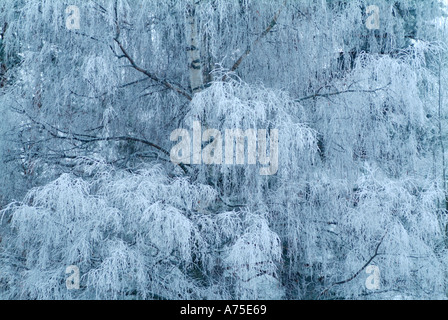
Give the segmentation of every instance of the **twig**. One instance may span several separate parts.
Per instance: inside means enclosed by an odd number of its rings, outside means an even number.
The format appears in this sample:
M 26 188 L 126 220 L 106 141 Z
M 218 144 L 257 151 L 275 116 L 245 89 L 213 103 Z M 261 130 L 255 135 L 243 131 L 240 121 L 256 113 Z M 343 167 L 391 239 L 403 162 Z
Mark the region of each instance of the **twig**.
M 31 121 L 39 126 L 50 134 L 54 138 L 66 140 L 72 140 L 86 144 L 91 143 L 103 141 L 119 141 L 136 142 L 144 144 L 156 149 L 169 157 L 170 157 L 170 153 L 161 147 L 156 144 L 146 140 L 134 137 L 127 136 L 107 137 L 100 137 L 92 135 L 81 134 L 71 133 L 67 132 L 55 127 L 48 124 L 43 123 L 31 117 L 25 110 L 15 109 L 19 112 L 26 115 Z M 185 174 L 189 174 L 187 167 L 181 163 L 177 165 L 183 170 Z
M 235 72 L 244 60 L 252 51 L 255 46 L 272 30 L 277 23 L 277 21 L 286 3 L 286 0 L 283 3 L 282 8 L 277 11 L 279 12 L 276 13 L 271 21 L 267 27 L 258 37 L 252 44 L 248 46 L 246 50 L 239 58 L 234 64 L 230 70 L 230 72 Z M 225 74 L 222 79 L 222 81 L 224 81 L 228 78 Z
M 354 89 L 350 89 L 342 91 L 339 91 L 327 93 L 322 94 L 316 93 L 312 95 L 300 98 L 295 100 L 295 102 L 300 102 L 306 100 L 315 98 L 320 97 L 328 97 L 341 94 L 350 93 L 375 93 L 379 91 L 383 90 L 388 87 L 391 83 L 389 82 L 388 84 L 384 86 L 379 88 L 366 90 L 367 89 L 358 89 L 360 90 Z
M 375 249 L 374 253 L 364 265 L 354 274 L 350 277 L 342 281 L 339 281 L 332 284 L 330 286 L 320 293 L 319 297 L 320 297 L 328 292 L 333 286 L 344 284 L 349 282 L 356 278 L 364 269 L 368 267 L 373 260 L 374 258 L 378 256 L 378 251 L 387 233 L 386 232 L 380 240 Z

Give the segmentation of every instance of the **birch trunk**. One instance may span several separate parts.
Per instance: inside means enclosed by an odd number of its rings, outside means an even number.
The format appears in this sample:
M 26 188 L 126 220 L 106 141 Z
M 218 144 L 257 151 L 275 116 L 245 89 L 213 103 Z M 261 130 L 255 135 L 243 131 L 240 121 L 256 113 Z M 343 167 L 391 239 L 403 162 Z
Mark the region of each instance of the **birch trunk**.
M 201 91 L 203 88 L 202 63 L 201 62 L 200 51 L 198 45 L 198 33 L 197 29 L 196 8 L 195 0 L 192 0 L 191 4 L 188 7 L 188 23 L 190 27 L 190 30 L 186 32 L 186 36 L 188 44 L 187 48 L 188 56 L 188 63 L 190 79 L 190 84 L 193 95 L 194 94 Z

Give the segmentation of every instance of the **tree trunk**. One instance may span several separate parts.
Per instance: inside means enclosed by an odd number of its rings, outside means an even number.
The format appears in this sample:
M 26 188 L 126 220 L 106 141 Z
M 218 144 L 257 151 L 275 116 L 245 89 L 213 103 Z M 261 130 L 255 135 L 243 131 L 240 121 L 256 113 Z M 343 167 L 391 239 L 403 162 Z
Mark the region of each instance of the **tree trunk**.
M 192 93 L 194 94 L 201 91 L 203 88 L 202 63 L 201 62 L 200 51 L 198 45 L 198 32 L 197 28 L 196 7 L 195 0 L 192 0 L 191 4 L 187 7 L 188 13 L 188 23 L 190 26 L 190 33 L 186 32 L 188 57 L 188 63 L 190 79 L 190 85 Z

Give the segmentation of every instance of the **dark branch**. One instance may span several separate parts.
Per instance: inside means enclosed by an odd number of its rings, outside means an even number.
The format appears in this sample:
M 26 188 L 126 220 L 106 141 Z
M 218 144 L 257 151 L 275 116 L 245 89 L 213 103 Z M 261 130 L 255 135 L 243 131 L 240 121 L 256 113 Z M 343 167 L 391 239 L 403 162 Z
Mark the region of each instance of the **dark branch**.
M 321 97 L 327 98 L 331 96 L 343 94 L 348 93 L 375 93 L 379 91 L 381 91 L 388 87 L 391 83 L 389 82 L 388 84 L 384 86 L 379 88 L 366 90 L 367 89 L 351 89 L 340 91 L 333 92 L 320 94 L 318 93 L 308 96 L 300 98 L 295 100 L 295 102 L 300 102 L 302 101 L 311 99 Z
M 378 255 L 378 251 L 387 233 L 383 235 L 383 236 L 380 240 L 375 249 L 374 253 L 364 265 L 354 274 L 350 277 L 344 280 L 336 282 L 332 284 L 319 295 L 319 297 L 325 294 L 333 287 L 337 285 L 341 285 L 349 282 L 355 279 L 364 269 L 368 267 L 375 257 L 376 258 Z
M 166 150 L 156 144 L 151 142 L 144 139 L 133 137 L 128 136 L 106 137 L 100 137 L 92 135 L 81 134 L 71 133 L 60 129 L 48 124 L 43 123 L 37 120 L 32 117 L 24 110 L 17 109 L 15 110 L 27 116 L 31 121 L 50 134 L 54 138 L 65 140 L 68 140 L 80 142 L 86 144 L 103 141 L 120 141 L 135 142 L 143 144 L 149 146 L 170 157 L 170 153 Z M 185 172 L 183 173 L 189 174 L 187 167 L 181 163 L 177 165 Z
M 176 86 L 165 79 L 162 79 L 147 70 L 144 69 L 137 65 L 135 61 L 130 55 L 127 51 L 122 44 L 119 39 L 121 31 L 120 30 L 118 18 L 117 5 L 115 5 L 115 11 L 116 35 L 114 39 L 124 56 L 129 62 L 134 69 L 141 73 L 145 75 L 152 80 L 164 86 L 168 89 L 173 90 L 186 98 L 190 101 L 192 100 L 192 96 L 187 92 L 183 89 Z
M 161 147 L 149 141 L 142 139 L 134 137 L 125 136 L 111 137 L 106 137 L 84 138 L 78 137 L 75 133 L 70 136 L 62 136 L 49 132 L 54 138 L 64 139 L 69 140 L 74 140 L 80 142 L 87 143 L 91 143 L 103 141 L 117 141 L 136 142 L 144 144 L 156 149 L 166 155 L 170 157 L 170 153 Z M 179 166 L 184 172 L 184 173 L 188 174 L 189 172 L 187 168 L 184 164 L 180 163 Z

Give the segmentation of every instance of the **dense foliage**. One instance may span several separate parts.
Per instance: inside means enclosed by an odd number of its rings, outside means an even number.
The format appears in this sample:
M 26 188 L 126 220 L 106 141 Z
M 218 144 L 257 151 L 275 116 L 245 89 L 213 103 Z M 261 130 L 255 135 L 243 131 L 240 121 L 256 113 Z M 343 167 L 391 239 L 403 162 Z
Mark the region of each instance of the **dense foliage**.
M 445 298 L 447 291 L 447 252 L 448 240 L 445 147 L 446 49 L 445 6 L 438 0 L 351 0 L 229 0 L 4 0 L 0 5 L 0 159 L 2 166 L 0 173 L 0 298 L 11 299 L 324 299 Z M 216 161 L 232 144 L 225 143 L 224 133 L 236 129 L 260 131 L 268 143 L 256 153 L 258 162 L 239 164 Z M 172 163 L 169 152 L 177 142 L 169 137 L 176 129 L 192 135 L 192 161 Z M 66 287 L 66 267 L 75 265 L 80 270 L 80 288 L 72 291 Z M 269 174 L 259 174 L 275 156 L 275 135 L 278 131 L 278 168 Z M 380 285 L 373 289 L 367 286 L 369 266 L 378 266 Z M 203 162 L 194 145 L 216 156 L 214 165 Z M 195 123 L 212 134 L 194 142 Z M 76 11 L 66 9 L 70 5 L 79 8 L 79 28 L 69 28 Z M 372 17 L 371 5 L 379 13 L 378 29 L 366 24 Z

